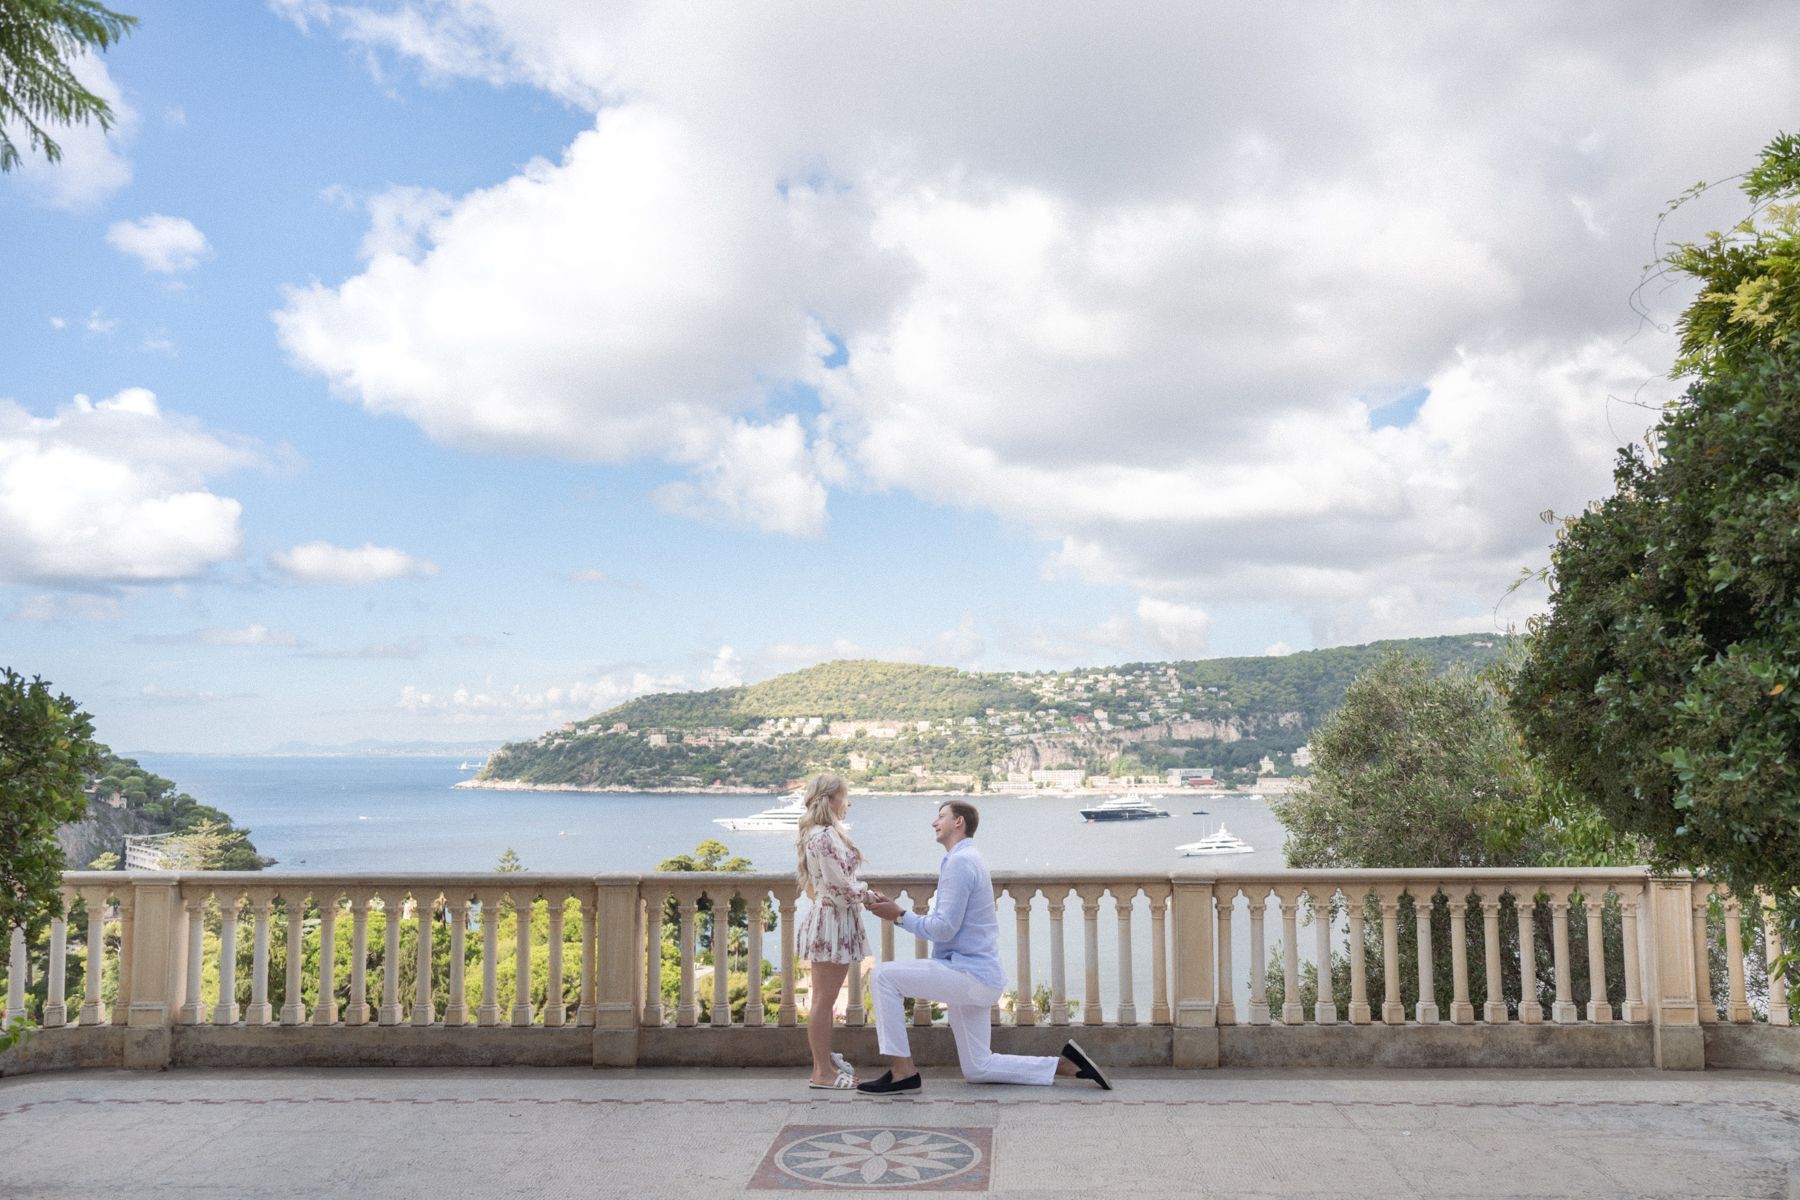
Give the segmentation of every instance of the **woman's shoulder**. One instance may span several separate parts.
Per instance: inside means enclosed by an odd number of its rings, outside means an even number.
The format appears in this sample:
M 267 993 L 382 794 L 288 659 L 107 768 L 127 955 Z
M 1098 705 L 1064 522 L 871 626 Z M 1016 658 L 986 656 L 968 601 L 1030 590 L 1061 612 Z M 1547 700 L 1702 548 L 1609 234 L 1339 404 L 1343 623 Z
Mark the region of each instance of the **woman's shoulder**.
M 833 827 L 829 825 L 821 824 L 814 827 L 802 836 L 802 843 L 811 846 L 822 846 L 842 843 L 841 837 Z

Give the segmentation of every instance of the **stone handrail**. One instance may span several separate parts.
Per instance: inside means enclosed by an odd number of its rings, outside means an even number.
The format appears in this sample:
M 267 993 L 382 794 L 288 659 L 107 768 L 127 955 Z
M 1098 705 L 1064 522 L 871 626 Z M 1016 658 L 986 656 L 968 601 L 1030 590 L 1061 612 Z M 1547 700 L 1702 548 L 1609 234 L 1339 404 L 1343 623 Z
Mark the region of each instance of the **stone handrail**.
M 456 1031 L 466 1027 L 590 1031 L 595 1066 L 644 1062 L 644 1038 L 688 1038 L 692 1028 L 778 1030 L 800 1025 L 794 931 L 803 899 L 791 875 L 747 873 L 554 874 L 446 873 L 68 872 L 64 899 L 79 909 L 80 1003 L 68 1002 L 69 922 L 56 919 L 36 963 L 22 930 L 12 931 L 5 1017 L 27 1017 L 67 1040 L 124 1028 L 126 1062 L 167 1058 L 171 1030 L 247 1041 L 260 1029 L 308 1029 L 365 1053 L 357 1028 Z M 1654 1062 L 1675 1068 L 1704 1065 L 1706 1025 L 1789 1024 L 1787 980 L 1771 971 L 1766 1000 L 1752 1006 L 1742 953 L 1725 952 L 1724 1006 L 1716 1004 L 1709 960 L 1723 948 L 1745 946 L 1741 901 L 1709 882 L 1634 868 L 1472 869 L 996 873 L 993 883 L 1011 943 L 1014 1000 L 991 1017 L 1027 1040 L 1036 1025 L 1136 1030 L 1177 1066 L 1217 1065 L 1222 1037 L 1294 1037 L 1296 1029 L 1471 1027 L 1471 1036 L 1498 1038 L 1501 1027 L 1648 1027 Z M 919 912 L 928 906 L 935 880 L 928 874 L 870 874 L 868 882 Z M 1431 942 L 1440 896 L 1451 934 L 1450 997 L 1440 1008 Z M 1322 981 L 1347 958 L 1349 990 L 1342 1013 L 1330 986 L 1304 1006 L 1302 962 Z M 1281 1004 L 1271 1004 L 1265 974 L 1271 925 L 1279 927 Z M 118 922 L 115 1002 L 103 1004 L 109 912 Z M 845 1024 L 865 1026 L 863 967 L 852 971 Z M 720 911 L 771 909 L 773 925 L 754 918 L 716 938 Z M 1117 964 L 1109 1021 L 1102 1007 L 1103 946 Z M 1067 924 L 1077 923 L 1078 994 L 1071 994 Z M 744 960 L 742 1014 L 733 1013 L 731 959 Z M 1765 915 L 1763 945 L 1770 964 L 1780 956 L 1779 928 Z M 42 1002 L 27 1005 L 26 981 L 35 971 L 49 974 Z M 897 955 L 895 926 L 880 922 L 879 959 Z M 470 942 L 479 938 L 480 984 L 468 985 Z M 1579 915 L 1584 959 L 1571 959 L 1571 918 Z M 499 975 L 510 958 L 514 984 L 504 1007 Z M 704 947 L 723 943 L 723 964 L 708 968 Z M 1546 969 L 1554 1000 L 1539 1004 L 1539 974 Z M 1141 993 L 1138 955 L 1148 950 L 1149 988 Z M 1574 994 L 1577 961 L 1586 968 L 1586 995 Z M 673 1002 L 665 1002 L 664 967 L 674 968 Z M 931 1025 L 932 1007 L 918 1004 L 913 1023 Z M 342 923 L 348 923 L 347 964 L 338 960 Z M 1370 996 L 1371 967 L 1379 968 L 1381 995 Z M 1034 961 L 1033 946 L 1047 941 L 1049 962 Z M 532 982 L 539 964 L 546 980 L 541 1001 Z M 1474 962 L 1486 994 L 1470 994 Z M 511 946 L 498 941 L 510 909 Z M 286 962 L 271 981 L 274 948 Z M 240 984 L 241 941 L 250 951 Z M 1047 988 L 1047 1013 L 1033 998 Z

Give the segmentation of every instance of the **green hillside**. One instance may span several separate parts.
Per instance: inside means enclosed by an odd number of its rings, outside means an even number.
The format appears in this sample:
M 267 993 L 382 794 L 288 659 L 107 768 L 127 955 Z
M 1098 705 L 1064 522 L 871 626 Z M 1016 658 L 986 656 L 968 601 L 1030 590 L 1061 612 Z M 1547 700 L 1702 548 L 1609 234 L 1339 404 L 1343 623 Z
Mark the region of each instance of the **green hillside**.
M 1174 767 L 1211 766 L 1240 781 L 1270 763 L 1283 774 L 1294 769 L 1293 755 L 1316 725 L 1339 705 L 1350 682 L 1390 651 L 1400 650 L 1443 668 L 1453 663 L 1480 664 L 1501 652 L 1503 638 L 1464 635 L 1382 642 L 1269 657 L 1135 663 L 1055 672 L 969 673 L 946 667 L 853 660 L 827 663 L 748 686 L 645 696 L 529 742 L 509 744 L 491 758 L 480 779 L 549 785 L 642 788 L 726 785 L 776 789 L 809 772 L 831 768 L 861 784 L 897 790 L 976 787 L 1038 768 L 1080 767 L 1092 774 L 1154 774 Z

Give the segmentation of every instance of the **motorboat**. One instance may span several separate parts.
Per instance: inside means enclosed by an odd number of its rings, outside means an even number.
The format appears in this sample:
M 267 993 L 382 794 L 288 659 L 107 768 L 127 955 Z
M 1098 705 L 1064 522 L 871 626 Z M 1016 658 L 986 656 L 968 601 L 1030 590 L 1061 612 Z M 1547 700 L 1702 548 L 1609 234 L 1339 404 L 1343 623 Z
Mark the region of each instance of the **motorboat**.
M 785 803 L 746 817 L 715 819 L 715 823 L 735 832 L 797 832 L 799 820 L 806 808 L 803 799 L 797 791 Z
M 1133 795 L 1118 795 L 1109 798 L 1097 806 L 1080 810 L 1082 817 L 1089 822 L 1131 820 L 1170 817 L 1169 812 L 1151 804 L 1144 798 Z
M 1221 824 L 1217 832 L 1199 841 L 1176 847 L 1177 852 L 1185 856 L 1192 856 L 1254 853 L 1254 847 L 1232 834 Z

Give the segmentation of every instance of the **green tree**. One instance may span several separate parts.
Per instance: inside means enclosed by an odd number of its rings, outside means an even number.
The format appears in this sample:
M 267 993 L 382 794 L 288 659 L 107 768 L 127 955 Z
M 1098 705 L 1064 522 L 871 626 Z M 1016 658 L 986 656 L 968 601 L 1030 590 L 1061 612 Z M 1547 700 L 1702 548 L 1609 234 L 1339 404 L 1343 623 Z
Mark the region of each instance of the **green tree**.
M 8 667 L 0 672 L 0 931 L 23 925 L 31 928 L 64 911 L 59 887 L 66 862 L 54 834 L 59 825 L 81 819 L 87 810 L 83 788 L 99 764 L 101 751 L 93 737 L 92 719 L 67 696 L 54 693 L 44 680 L 34 677 L 29 682 Z
M 1720 876 L 1742 896 L 1763 887 L 1779 897 L 1793 939 L 1800 933 L 1800 657 L 1800 349 L 1793 342 L 1800 311 L 1800 141 L 1785 135 L 1772 142 L 1742 185 L 1758 211 L 1740 225 L 1671 251 L 1668 266 L 1699 281 L 1700 293 L 1683 316 L 1680 369 L 1698 374 L 1684 399 L 1665 413 L 1645 447 L 1620 451 L 1613 495 L 1560 527 L 1549 565 L 1550 606 L 1538 621 L 1510 703 L 1529 744 L 1566 788 L 1595 804 L 1613 826 L 1643 836 L 1661 864 Z
M 525 867 L 515 849 L 507 846 L 499 857 L 494 870 L 498 873 L 517 873 L 525 871 Z
M 136 18 L 111 11 L 93 0 L 7 0 L 0 8 L 0 171 L 11 170 L 21 161 L 18 149 L 6 131 L 9 124 L 23 126 L 30 149 L 40 151 L 53 164 L 61 158 L 61 146 L 51 137 L 48 126 L 94 123 L 110 130 L 115 119 L 108 103 L 79 83 L 70 62 L 89 50 L 104 50 L 138 25 Z

